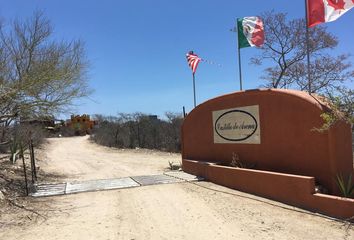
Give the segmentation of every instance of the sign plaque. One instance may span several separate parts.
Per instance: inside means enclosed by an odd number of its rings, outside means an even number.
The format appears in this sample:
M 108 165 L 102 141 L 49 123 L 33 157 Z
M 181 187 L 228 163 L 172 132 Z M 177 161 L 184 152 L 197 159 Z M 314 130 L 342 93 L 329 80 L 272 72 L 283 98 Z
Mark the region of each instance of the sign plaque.
M 212 112 L 213 121 L 214 137 L 214 143 L 222 143 L 245 144 L 260 144 L 260 129 L 259 112 L 259 108 L 258 104 L 253 106 L 249 106 L 215 111 Z

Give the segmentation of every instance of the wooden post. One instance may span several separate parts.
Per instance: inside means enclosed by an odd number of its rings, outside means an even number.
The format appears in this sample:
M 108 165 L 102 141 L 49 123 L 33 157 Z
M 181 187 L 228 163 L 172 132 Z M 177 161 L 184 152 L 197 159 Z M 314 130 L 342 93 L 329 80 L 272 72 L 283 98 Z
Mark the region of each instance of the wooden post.
M 32 174 L 32 183 L 36 183 L 34 182 L 37 181 L 37 176 L 36 169 L 35 158 L 33 144 L 32 139 L 30 139 L 30 145 L 29 143 L 30 151 L 31 164 Z
M 21 144 L 21 155 L 23 166 L 23 168 L 25 180 L 26 196 L 30 195 L 29 194 L 28 189 L 28 181 L 27 177 L 26 166 L 25 162 L 24 153 L 23 147 Z

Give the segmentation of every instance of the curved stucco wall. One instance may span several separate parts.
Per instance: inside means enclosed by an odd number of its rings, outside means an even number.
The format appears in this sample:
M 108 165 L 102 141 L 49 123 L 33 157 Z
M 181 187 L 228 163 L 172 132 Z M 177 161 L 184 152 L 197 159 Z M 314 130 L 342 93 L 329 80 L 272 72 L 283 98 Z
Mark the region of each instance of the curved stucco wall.
M 337 172 L 351 173 L 353 168 L 352 163 L 351 138 L 350 125 L 340 123 L 331 130 L 321 133 L 313 129 L 321 126 L 323 122 L 320 115 L 323 111 L 323 107 L 317 99 L 304 92 L 289 90 L 266 89 L 268 90 L 252 90 L 233 93 L 212 99 L 199 105 L 185 118 L 182 128 L 182 158 L 201 161 L 222 162 L 227 163 L 231 162 L 233 152 L 237 153 L 242 161 L 256 164 L 256 169 L 310 176 L 314 176 L 319 183 L 323 185 L 332 192 L 336 192 L 333 180 Z M 221 110 L 246 107 L 258 105 L 259 110 L 260 144 L 228 143 L 214 143 L 213 112 Z

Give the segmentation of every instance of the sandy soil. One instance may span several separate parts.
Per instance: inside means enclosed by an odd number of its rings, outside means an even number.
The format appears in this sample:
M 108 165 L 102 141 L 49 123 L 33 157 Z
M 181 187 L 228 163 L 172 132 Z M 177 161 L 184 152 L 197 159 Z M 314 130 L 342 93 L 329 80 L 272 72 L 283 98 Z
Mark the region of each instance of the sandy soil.
M 123 150 L 105 147 L 100 146 L 90 142 L 89 137 L 84 137 L 60 138 L 54 138 L 48 139 L 48 144 L 45 145 L 43 150 L 39 154 L 39 164 L 42 171 L 49 175 L 61 177 L 65 176 L 65 180 L 81 180 L 104 179 L 142 175 L 157 174 L 163 173 L 169 166 L 168 161 L 178 163 L 181 161 L 180 154 L 169 153 L 142 149 L 130 150 L 132 149 L 123 149 Z
M 11 221 L 5 216 L 0 216 L 0 239 L 35 239 L 39 240 L 60 239 L 192 239 L 354 239 L 354 230 L 352 225 L 318 216 L 312 214 L 296 208 L 222 187 L 208 182 L 182 183 L 150 186 L 108 191 L 84 193 L 55 197 L 32 199 L 30 204 L 41 213 L 41 217 L 29 217 L 33 220 L 25 225 L 19 225 Z M 75 138 L 50 139 L 43 159 L 39 162 L 41 171 L 57 176 L 61 180 L 108 178 L 161 173 L 168 165 L 168 161 L 179 161 L 180 155 L 141 150 L 113 150 L 90 143 L 84 136 Z

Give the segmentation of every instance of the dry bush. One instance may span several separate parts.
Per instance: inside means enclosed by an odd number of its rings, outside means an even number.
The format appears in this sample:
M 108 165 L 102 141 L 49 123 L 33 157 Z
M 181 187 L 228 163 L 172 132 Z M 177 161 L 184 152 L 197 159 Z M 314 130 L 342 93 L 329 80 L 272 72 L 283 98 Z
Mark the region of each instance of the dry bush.
M 178 152 L 181 150 L 180 137 L 180 130 L 183 119 L 181 114 L 173 113 L 166 113 L 167 120 L 158 119 L 157 116 L 139 113 L 127 114 L 120 113 L 117 117 L 109 116 L 105 117 L 100 115 L 95 117 L 99 123 L 94 129 L 92 136 L 92 139 L 99 144 L 110 147 L 125 148 L 140 148 L 155 149 L 172 152 Z

